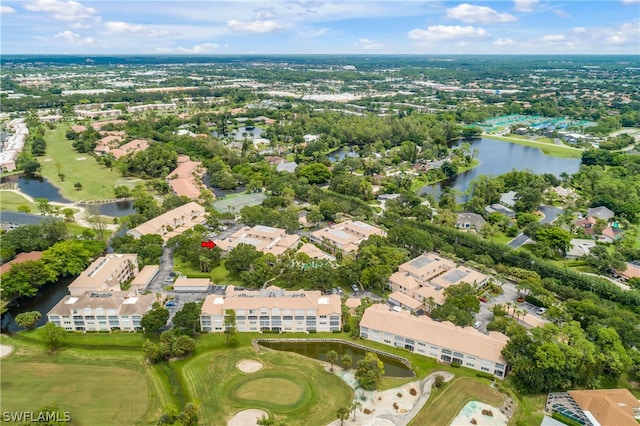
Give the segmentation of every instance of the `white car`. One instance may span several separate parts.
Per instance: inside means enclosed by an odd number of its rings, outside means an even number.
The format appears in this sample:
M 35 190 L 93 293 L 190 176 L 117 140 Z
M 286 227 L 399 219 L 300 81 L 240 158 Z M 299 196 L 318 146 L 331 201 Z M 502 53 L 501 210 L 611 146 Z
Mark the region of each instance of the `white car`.
M 539 315 L 541 315 L 545 313 L 546 312 L 546 308 L 540 308 L 535 312 Z
M 475 329 L 479 329 L 481 325 L 481 322 L 480 321 L 476 321 L 473 325 L 473 326 Z

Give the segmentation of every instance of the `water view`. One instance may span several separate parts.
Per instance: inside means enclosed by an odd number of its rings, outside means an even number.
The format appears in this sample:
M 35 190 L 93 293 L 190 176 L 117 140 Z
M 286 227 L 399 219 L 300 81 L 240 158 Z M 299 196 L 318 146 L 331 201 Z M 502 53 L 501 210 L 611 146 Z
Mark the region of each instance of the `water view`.
M 37 325 L 39 327 L 43 325 L 48 321 L 46 315 L 68 292 L 68 287 L 75 277 L 66 277 L 54 283 L 48 284 L 40 288 L 38 294 L 34 297 L 17 299 L 11 304 L 6 312 L 1 315 L 1 328 L 2 332 L 6 332 L 13 333 L 23 329 L 15 323 L 14 317 L 21 313 L 31 311 L 36 311 L 40 312 L 42 316 Z
M 579 169 L 581 160 L 572 158 L 560 158 L 545 155 L 537 148 L 486 138 L 481 138 L 470 141 L 471 149 L 478 149 L 479 166 L 464 173 L 459 174 L 452 178 L 435 184 L 422 187 L 419 191 L 420 194 L 431 194 L 437 199 L 446 186 L 461 192 L 466 191 L 471 181 L 481 175 L 497 176 L 512 170 L 529 170 L 537 174 L 549 173 L 558 176 L 563 172 L 570 174 L 576 173 Z M 462 140 L 454 145 L 462 145 Z M 458 200 L 464 202 L 464 196 Z
M 357 347 L 352 346 L 345 343 L 329 342 L 262 342 L 261 345 L 272 349 L 293 352 L 315 359 L 328 362 L 327 353 L 331 350 L 335 350 L 339 355 L 339 359 L 345 354 L 349 354 L 353 360 L 352 368 L 356 367 L 358 361 L 364 358 L 365 351 Z M 414 373 L 399 361 L 379 354 L 380 360 L 384 362 L 385 377 L 414 377 Z
M 34 198 L 46 198 L 50 201 L 67 203 L 70 202 L 61 195 L 59 190 L 47 180 L 43 178 L 38 178 L 21 175 L 12 175 L 0 179 L 0 184 L 15 184 L 20 191 Z
M 99 214 L 112 217 L 120 217 L 130 215 L 135 213 L 135 210 L 133 208 L 133 200 L 123 200 L 121 201 L 116 201 L 112 202 L 93 205 L 93 206 L 97 207 Z

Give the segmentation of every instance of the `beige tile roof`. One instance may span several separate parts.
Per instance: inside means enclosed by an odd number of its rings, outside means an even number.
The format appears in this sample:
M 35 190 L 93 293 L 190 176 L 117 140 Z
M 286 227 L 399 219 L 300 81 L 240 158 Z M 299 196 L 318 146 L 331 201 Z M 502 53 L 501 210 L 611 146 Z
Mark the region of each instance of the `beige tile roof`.
M 427 300 L 431 297 L 433 298 L 435 303 L 439 305 L 443 305 L 445 301 L 444 290 L 437 290 L 434 286 L 427 285 L 419 288 L 415 292 L 414 298 L 422 300 L 425 305 L 427 304 Z
M 440 287 L 447 288 L 452 285 L 463 283 L 474 284 L 480 283 L 487 279 L 487 276 L 475 270 L 462 266 L 432 279 L 431 283 Z
M 116 159 L 118 159 L 124 156 L 129 153 L 134 153 L 141 152 L 148 149 L 149 145 L 147 141 L 143 139 L 135 139 L 117 148 L 110 150 L 111 154 L 113 154 Z
M 179 276 L 173 284 L 174 289 L 182 287 L 208 287 L 211 283 L 210 279 L 206 278 L 188 278 L 183 276 Z
M 437 322 L 426 316 L 416 317 L 407 312 L 399 312 L 391 311 L 386 305 L 377 304 L 366 309 L 359 326 L 397 335 L 435 345 L 439 347 L 470 354 L 486 360 L 506 364 L 501 352 L 509 339 L 505 336 L 497 332 L 489 332 L 488 336 L 471 327 L 458 327 L 450 322 Z
M 354 309 L 362 305 L 362 300 L 359 298 L 349 298 L 345 301 L 345 305 L 347 308 Z
M 230 236 L 222 240 L 217 240 L 216 243 L 222 251 L 230 251 L 241 243 L 253 245 L 259 251 L 277 256 L 283 253 L 287 250 L 295 248 L 299 244 L 300 236 L 293 234 L 287 234 L 285 229 L 257 225 L 253 227 L 244 226 Z
M 349 252 L 356 251 L 360 242 L 372 235 L 387 235 L 382 229 L 360 221 L 347 221 L 335 224 L 330 227 L 321 229 L 312 233 L 311 236 L 319 240 L 325 239 L 341 248 L 342 251 Z
M 341 315 L 341 300 L 339 295 L 324 295 L 319 291 L 307 291 L 301 290 L 289 291 L 273 286 L 263 290 L 236 291 L 234 286 L 228 286 L 225 295 L 210 295 L 206 297 L 202 307 L 202 314 L 209 315 L 222 315 L 226 309 L 251 309 L 258 310 L 262 308 L 278 308 L 282 310 L 293 310 L 300 309 L 304 310 L 315 309 L 318 315 Z
M 389 281 L 393 284 L 400 286 L 410 291 L 414 291 L 418 289 L 422 284 L 407 272 L 395 272 L 390 276 Z
M 423 306 L 421 302 L 401 292 L 397 291 L 390 294 L 388 298 L 397 302 L 403 306 L 405 306 L 412 310 L 416 310 Z
M 331 261 L 335 261 L 335 258 L 327 253 L 319 249 L 318 247 L 311 243 L 304 243 L 300 248 L 297 253 L 304 253 L 312 259 L 323 259 Z
M 626 268 L 623 272 L 618 272 L 618 274 L 628 279 L 631 278 L 640 278 L 640 266 L 627 262 L 626 264 Z
M 137 254 L 108 254 L 108 255 L 100 257 L 90 264 L 68 287 L 70 292 L 80 289 L 101 291 L 115 288 L 120 289 L 120 283 L 115 275 L 116 272 L 123 269 L 128 264 L 134 264 L 137 269 Z
M 143 286 L 147 285 L 149 281 L 152 277 L 156 275 L 156 274 L 159 269 L 159 265 L 145 265 L 142 270 L 141 269 L 139 273 L 131 282 L 131 286 Z
M 96 315 L 95 309 L 104 309 L 103 315 L 109 315 L 109 310 L 113 310 L 112 315 L 142 315 L 151 309 L 153 304 L 156 300 L 155 295 L 147 295 L 129 296 L 128 292 L 118 291 L 113 292 L 86 292 L 79 296 L 66 296 L 48 312 L 48 315 L 72 315 L 72 309 L 78 310 L 80 315 L 84 315 L 81 311 L 87 308 L 93 311 L 87 315 Z
M 204 223 L 205 209 L 196 202 L 191 202 L 179 207 L 178 207 L 144 223 L 129 231 L 127 233 L 137 238 L 142 235 L 153 234 L 161 235 L 165 241 L 170 238 L 170 232 L 174 232 L 171 235 L 176 235 L 194 227 L 195 225 Z M 167 231 L 167 227 L 171 227 L 174 231 Z
M 198 161 L 193 161 L 188 157 L 180 156 L 178 165 L 167 177 L 167 181 L 175 193 L 180 196 L 185 196 L 191 199 L 199 198 L 200 194 L 200 180 L 204 174 L 204 170 L 202 167 L 202 163 Z
M 568 391 L 569 394 L 580 407 L 584 411 L 589 411 L 597 420 L 601 426 L 638 426 L 638 422 L 634 418 L 634 408 L 640 411 L 640 402 L 628 389 L 604 389 L 600 390 L 580 390 Z
M 438 275 L 455 268 L 455 263 L 438 255 L 437 253 L 430 252 L 419 256 L 399 266 L 398 271 L 407 272 L 417 278 L 427 281 Z

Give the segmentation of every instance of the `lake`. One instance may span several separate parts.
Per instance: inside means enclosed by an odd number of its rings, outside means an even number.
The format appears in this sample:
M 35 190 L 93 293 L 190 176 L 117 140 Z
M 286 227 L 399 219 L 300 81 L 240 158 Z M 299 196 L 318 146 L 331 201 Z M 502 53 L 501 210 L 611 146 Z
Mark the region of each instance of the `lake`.
M 335 162 L 340 161 L 348 157 L 356 158 L 360 155 L 356 152 L 352 151 L 352 146 L 343 146 L 339 148 L 339 149 L 328 154 L 327 157 L 330 162 Z
M 537 174 L 549 173 L 558 176 L 563 172 L 574 175 L 579 169 L 581 160 L 572 158 L 560 158 L 545 155 L 537 148 L 492 139 L 482 138 L 469 141 L 458 141 L 453 146 L 459 146 L 465 142 L 470 142 L 471 150 L 478 149 L 479 166 L 441 182 L 420 188 L 419 194 L 431 194 L 437 199 L 446 186 L 461 192 L 466 191 L 471 181 L 481 175 L 497 176 L 508 172 L 514 169 L 519 170 L 528 170 Z M 464 196 L 457 201 L 465 201 Z
M 23 329 L 14 322 L 15 316 L 21 313 L 31 311 L 38 311 L 43 315 L 37 325 L 38 327 L 44 325 L 47 321 L 46 315 L 64 296 L 68 294 L 68 287 L 75 277 L 69 277 L 58 280 L 56 283 L 51 283 L 41 287 L 37 295 L 33 297 L 29 298 L 18 299 L 1 317 L 1 331 L 13 333 Z
M 102 215 L 113 217 L 120 217 L 130 215 L 135 213 L 132 200 L 123 200 L 121 201 L 117 201 L 105 203 L 89 205 L 86 207 L 90 207 L 92 206 L 97 207 L 98 211 Z
M 352 359 L 352 364 L 351 368 L 356 368 L 358 361 L 364 358 L 365 351 L 357 347 L 352 346 L 345 343 L 329 342 L 261 342 L 260 345 L 277 350 L 294 352 L 314 359 L 328 362 L 327 353 L 331 350 L 335 350 L 338 354 L 338 365 L 340 365 L 340 360 L 344 354 L 349 354 Z M 379 359 L 384 362 L 385 377 L 415 377 L 414 373 L 399 361 L 392 358 L 379 355 Z
M 66 203 L 72 202 L 63 197 L 58 189 L 47 180 L 43 178 L 38 178 L 21 175 L 12 175 L 0 179 L 0 183 L 15 183 L 22 192 L 34 198 L 46 198 L 50 201 Z

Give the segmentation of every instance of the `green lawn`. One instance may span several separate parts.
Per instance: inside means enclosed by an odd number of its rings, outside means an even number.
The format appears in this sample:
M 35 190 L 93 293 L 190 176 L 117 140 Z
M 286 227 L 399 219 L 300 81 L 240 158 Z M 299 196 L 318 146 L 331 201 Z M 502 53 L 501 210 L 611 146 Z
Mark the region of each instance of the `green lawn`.
M 279 421 L 292 425 L 326 424 L 334 420 L 338 407 L 350 404 L 353 398 L 353 392 L 351 388 L 334 375 L 325 371 L 322 365 L 304 356 L 286 352 L 272 351 L 262 351 L 258 354 L 251 346 L 233 350 L 217 351 L 206 353 L 186 363 L 182 370 L 187 389 L 200 404 L 200 419 L 207 419 L 207 424 L 224 424 L 237 412 L 244 409 L 257 408 L 266 410 Z M 242 359 L 256 359 L 264 364 L 263 369 L 255 373 L 241 373 L 235 366 Z
M 0 404 L 4 411 L 34 411 L 55 401 L 61 411 L 70 411 L 73 425 L 156 424 L 163 405 L 172 402 L 161 377 L 155 375 L 153 367 L 147 366 L 142 359 L 140 348 L 144 340 L 142 334 L 83 335 L 69 334 L 65 347 L 53 353 L 46 351 L 38 341 L 39 337 L 37 332 L 20 333 L 14 337 L 2 339 L 2 343 L 14 345 L 15 352 L 2 360 Z
M 0 210 L 5 211 L 18 211 L 17 207 L 21 205 L 26 205 L 31 209 L 30 212 L 35 213 L 39 212 L 36 205 L 32 203 L 25 198 L 21 195 L 17 193 L 10 191 L 0 191 Z
M 486 403 L 496 407 L 500 407 L 504 401 L 502 394 L 485 382 L 480 381 L 469 377 L 460 377 L 445 385 L 439 390 L 434 390 L 427 403 L 418 415 L 413 420 L 410 424 L 415 426 L 428 424 L 439 425 L 449 425 L 468 401 L 478 401 Z
M 210 278 L 214 284 L 227 285 L 243 286 L 242 282 L 239 278 L 237 274 L 233 274 L 224 267 L 224 261 L 223 259 L 219 265 L 212 269 L 210 273 L 205 272 L 201 272 L 199 268 L 195 268 L 190 264 L 179 258 L 174 263 L 174 271 L 179 272 L 184 275 L 191 278 Z
M 571 147 L 564 145 L 551 144 L 544 141 L 536 141 L 509 136 L 509 137 L 498 136 L 490 134 L 482 135 L 489 139 L 493 139 L 503 141 L 510 142 L 522 145 L 538 148 L 546 155 L 563 158 L 580 158 L 582 154 L 583 150 L 578 148 Z
M 86 200 L 101 200 L 114 198 L 113 188 L 120 177 L 120 173 L 116 169 L 112 171 L 99 165 L 89 153 L 77 153 L 72 146 L 72 142 L 66 139 L 65 133 L 68 129 L 68 125 L 58 125 L 55 130 L 47 130 L 45 134 L 47 145 L 46 155 L 38 158 L 42 166 L 42 175 L 48 179 L 52 184 L 59 188 L 62 195 L 66 198 L 73 201 Z M 58 164 L 61 168 L 60 172 L 66 176 L 63 182 L 58 178 Z M 79 191 L 74 188 L 76 182 L 81 183 L 83 188 Z

